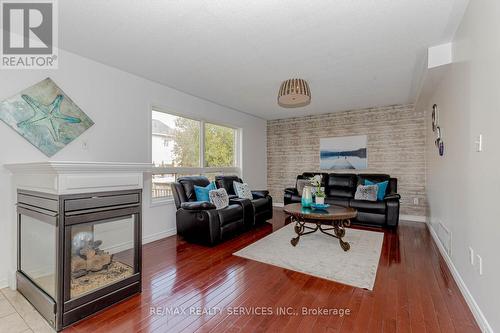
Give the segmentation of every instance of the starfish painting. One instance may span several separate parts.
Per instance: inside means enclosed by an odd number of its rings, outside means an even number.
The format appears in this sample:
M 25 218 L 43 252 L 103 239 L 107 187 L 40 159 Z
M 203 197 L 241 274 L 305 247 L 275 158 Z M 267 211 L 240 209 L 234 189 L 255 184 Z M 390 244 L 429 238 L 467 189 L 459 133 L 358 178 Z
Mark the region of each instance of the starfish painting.
M 31 97 L 23 94 L 21 96 L 23 100 L 27 102 L 34 111 L 34 113 L 32 117 L 26 120 L 20 122 L 16 125 L 19 127 L 30 125 L 45 126 L 51 134 L 54 141 L 59 141 L 60 138 L 59 133 L 59 128 L 61 124 L 61 120 L 68 123 L 80 123 L 82 119 L 62 114 L 60 110 L 61 102 L 65 96 L 59 94 L 50 105 L 43 105 Z
M 15 95 L 0 102 L 0 119 L 47 156 L 51 157 L 69 144 L 94 124 L 91 118 L 79 108 L 73 100 L 49 77 L 27 88 Z

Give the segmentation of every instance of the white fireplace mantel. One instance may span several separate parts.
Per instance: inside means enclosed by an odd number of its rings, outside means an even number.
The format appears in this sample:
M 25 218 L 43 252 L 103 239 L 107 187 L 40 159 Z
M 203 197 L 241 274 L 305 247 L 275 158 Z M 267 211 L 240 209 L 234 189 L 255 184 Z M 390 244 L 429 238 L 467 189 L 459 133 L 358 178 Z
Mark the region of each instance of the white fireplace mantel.
M 60 195 L 68 194 L 109 191 L 139 189 L 143 187 L 143 174 L 152 170 L 152 164 L 148 163 L 95 162 L 67 162 L 50 161 L 46 162 L 7 164 L 3 166 L 13 174 L 14 185 L 19 189 L 47 192 Z

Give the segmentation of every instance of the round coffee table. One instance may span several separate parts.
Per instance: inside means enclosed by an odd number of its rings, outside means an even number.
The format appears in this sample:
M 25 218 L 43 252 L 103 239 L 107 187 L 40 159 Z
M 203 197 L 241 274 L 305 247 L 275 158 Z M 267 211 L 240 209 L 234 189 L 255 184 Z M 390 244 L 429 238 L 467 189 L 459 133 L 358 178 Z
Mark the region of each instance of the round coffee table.
M 318 231 L 338 239 L 341 247 L 344 251 L 348 251 L 350 248 L 350 244 L 342 239 L 345 235 L 345 227 L 350 226 L 350 219 L 357 217 L 357 211 L 351 208 L 333 205 L 325 209 L 304 208 L 300 203 L 296 203 L 292 204 L 284 205 L 284 212 L 290 216 L 291 222 L 295 222 L 295 231 L 298 235 L 290 241 L 293 246 L 295 246 L 299 243 L 300 237 Z M 329 233 L 329 231 L 333 230 L 333 234 Z M 309 224 L 313 224 L 313 226 L 307 225 Z

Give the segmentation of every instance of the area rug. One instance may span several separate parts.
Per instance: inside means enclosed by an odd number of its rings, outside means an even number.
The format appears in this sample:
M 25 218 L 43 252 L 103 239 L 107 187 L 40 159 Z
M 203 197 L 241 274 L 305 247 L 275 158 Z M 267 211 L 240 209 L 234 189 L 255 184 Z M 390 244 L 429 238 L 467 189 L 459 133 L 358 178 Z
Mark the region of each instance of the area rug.
M 302 236 L 296 247 L 291 246 L 290 240 L 295 237 L 294 224 L 290 223 L 286 226 L 250 245 L 238 251 L 234 255 L 322 278 L 364 289 L 373 290 L 384 236 L 382 232 L 367 231 L 347 228 L 344 240 L 350 243 L 351 249 L 345 253 L 341 248 L 338 240 L 319 232 Z

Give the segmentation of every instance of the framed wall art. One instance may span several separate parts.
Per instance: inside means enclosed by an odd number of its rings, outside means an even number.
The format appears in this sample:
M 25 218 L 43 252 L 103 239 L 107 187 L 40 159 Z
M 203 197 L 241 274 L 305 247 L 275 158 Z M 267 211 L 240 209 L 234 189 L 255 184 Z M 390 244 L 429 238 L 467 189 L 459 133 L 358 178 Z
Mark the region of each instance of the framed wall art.
M 49 158 L 62 149 L 94 124 L 94 123 L 55 83 L 52 79 L 47 78 L 42 81 L 7 99 L 0 103 L 0 119 L 42 152 Z

